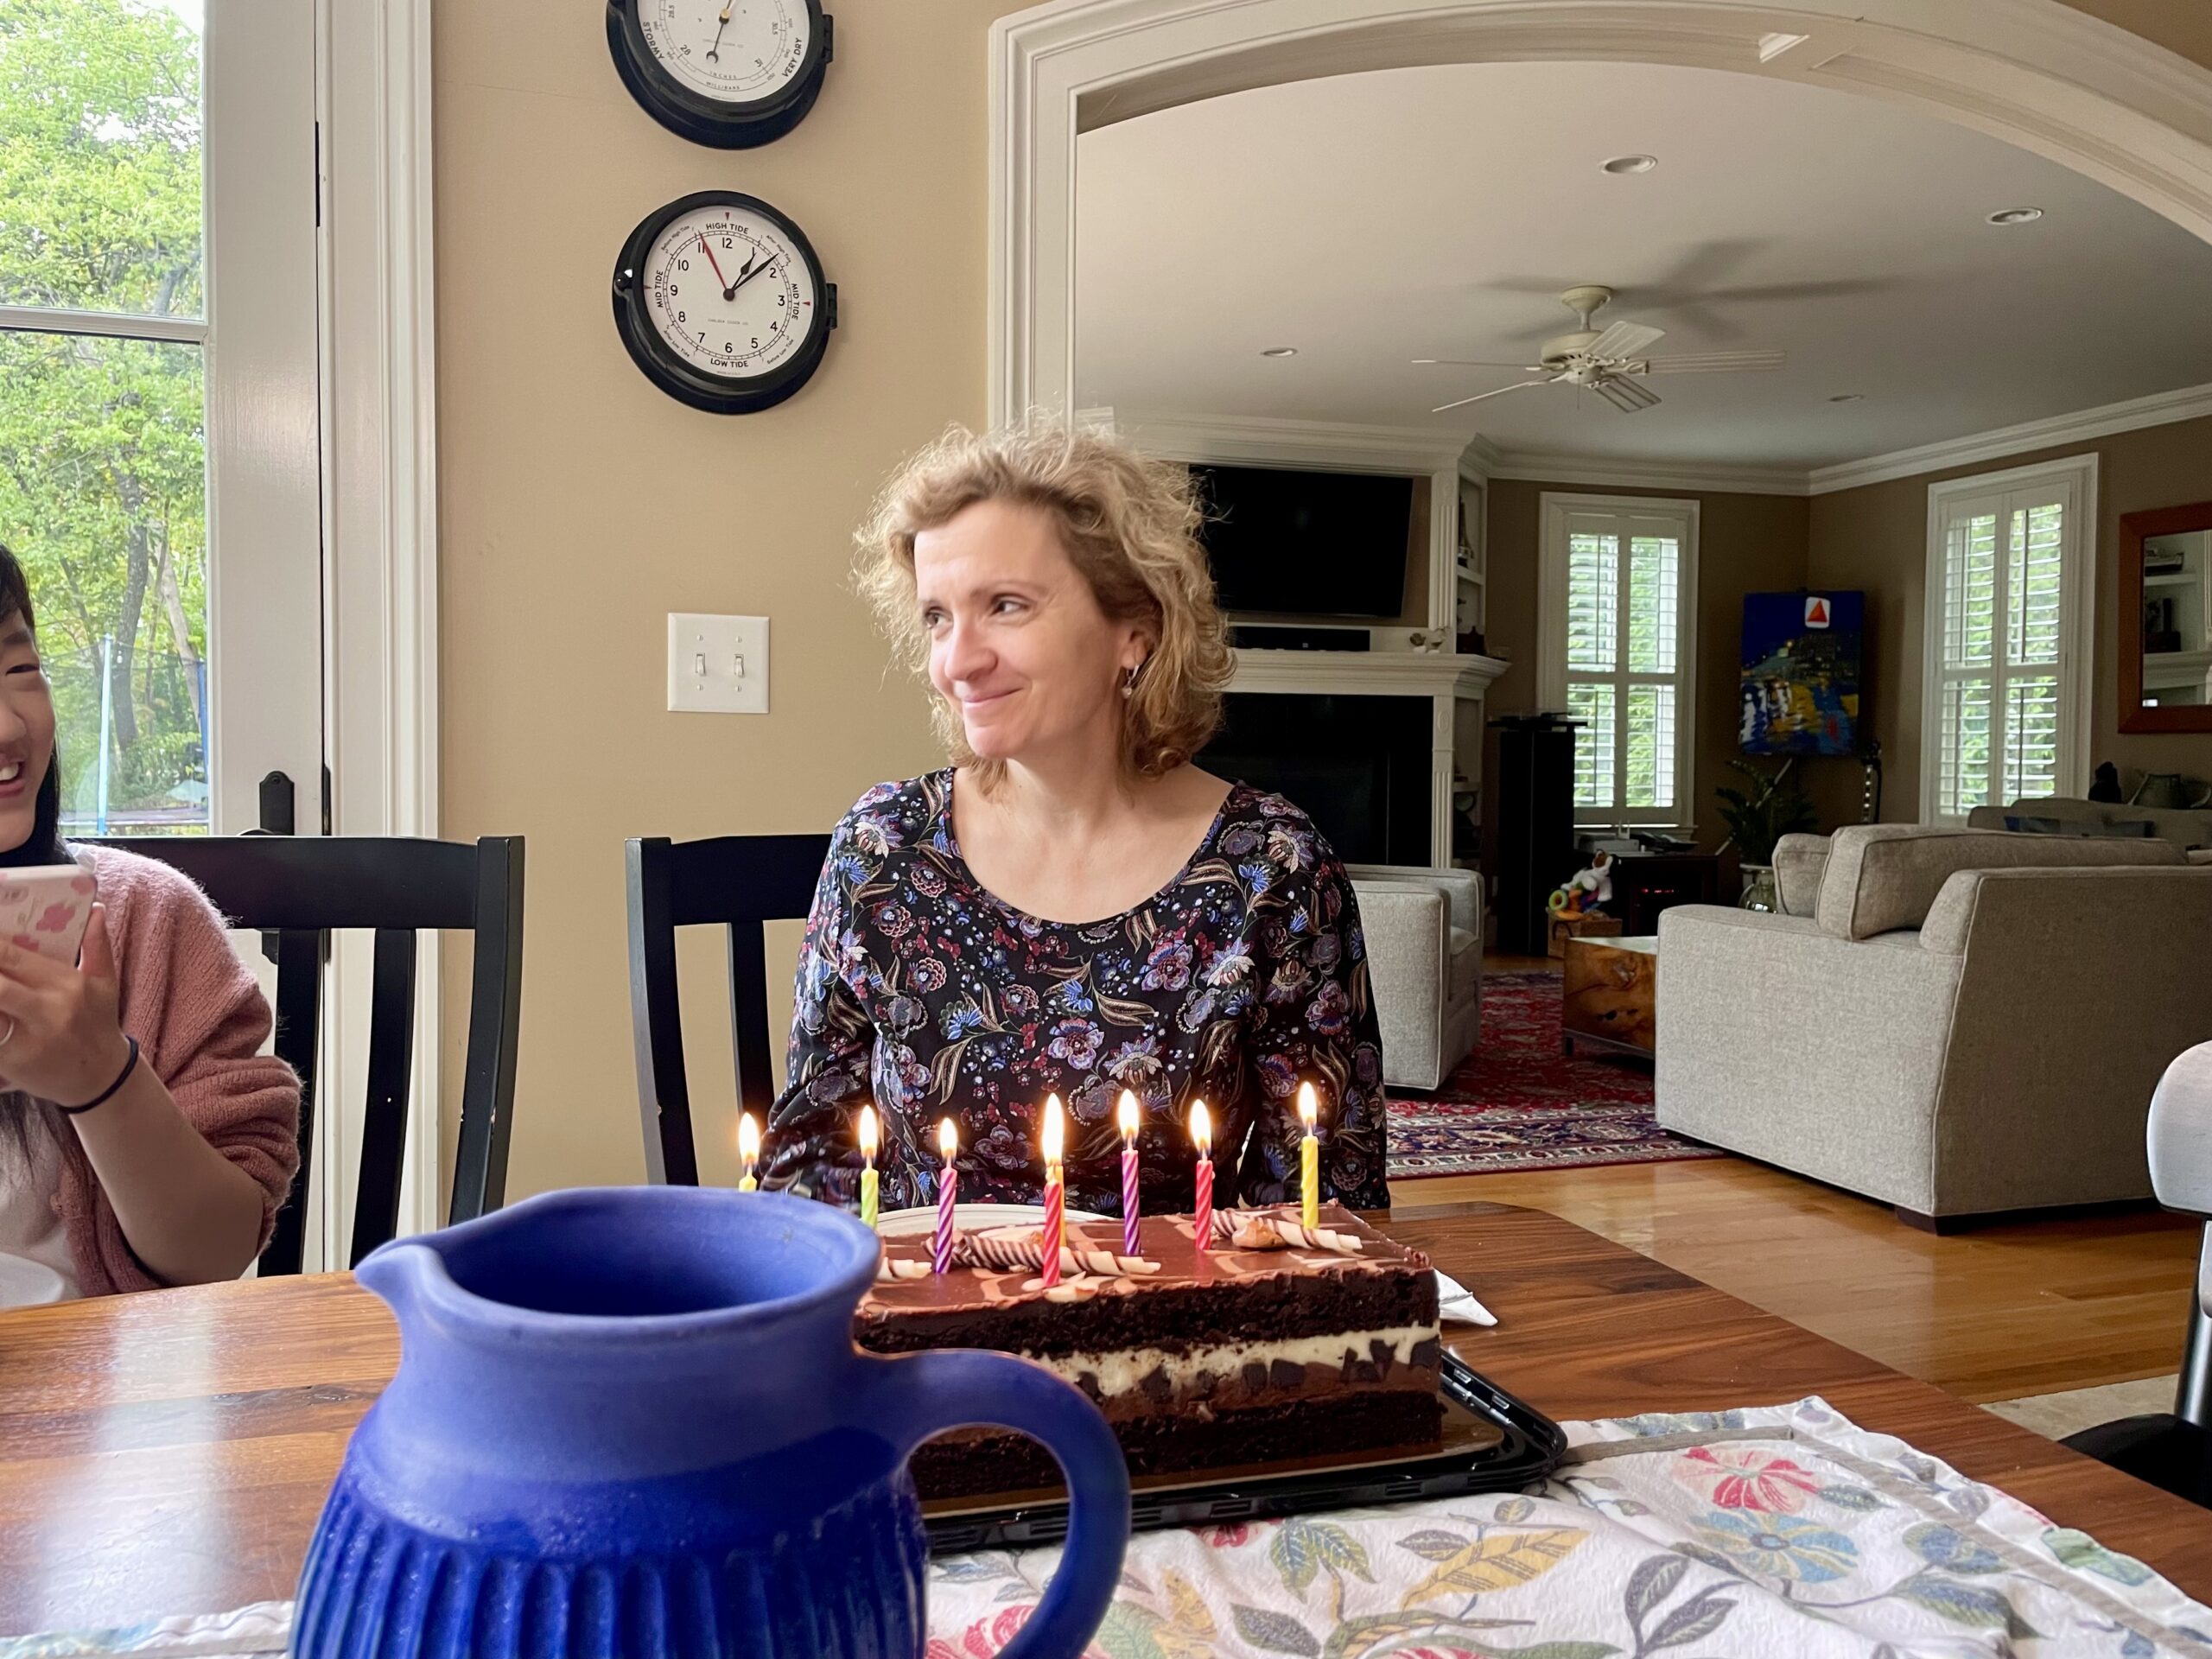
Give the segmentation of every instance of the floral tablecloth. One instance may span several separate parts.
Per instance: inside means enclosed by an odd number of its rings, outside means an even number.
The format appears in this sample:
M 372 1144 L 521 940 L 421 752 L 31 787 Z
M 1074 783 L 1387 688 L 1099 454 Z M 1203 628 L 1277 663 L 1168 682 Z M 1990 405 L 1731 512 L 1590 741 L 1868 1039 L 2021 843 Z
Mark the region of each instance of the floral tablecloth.
M 2148 1569 L 1889 1437 L 1861 1430 L 1816 1397 L 1779 1407 L 1569 1425 L 1572 1458 L 1552 1478 L 1527 1491 L 1140 1536 L 1131 1543 L 1121 1592 L 1091 1649 L 1104 1659 L 2002 1659 L 2064 1655 L 2212 1659 L 2212 1613 Z M 1053 1569 L 1056 1550 L 951 1556 L 931 1565 L 929 1659 L 991 1659 L 1020 1629 Z M 265 1603 L 214 1620 L 178 1620 L 125 1631 L 0 1641 L 0 1659 L 116 1653 L 238 1658 L 282 1649 L 289 1606 Z

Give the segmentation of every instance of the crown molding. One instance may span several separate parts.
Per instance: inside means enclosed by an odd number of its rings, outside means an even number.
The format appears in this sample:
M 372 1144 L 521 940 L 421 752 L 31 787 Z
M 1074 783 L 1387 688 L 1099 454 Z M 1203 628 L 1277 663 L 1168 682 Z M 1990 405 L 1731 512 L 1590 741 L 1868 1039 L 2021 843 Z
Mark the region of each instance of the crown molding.
M 1808 475 L 1810 493 L 1819 495 L 2016 455 L 2037 449 L 2069 446 L 2132 430 L 2212 416 L 2212 383 L 2184 388 L 1815 469 Z
M 1135 411 L 1116 409 L 1106 411 L 1111 429 L 1154 453 L 1179 460 L 1224 462 L 1288 462 L 1323 467 L 1397 469 L 1428 474 L 1454 472 L 1460 465 L 1465 442 L 1455 435 L 1429 429 L 1267 417 Z M 1085 410 L 1077 418 L 1087 419 L 1097 412 Z
M 1809 493 L 1808 474 L 1802 468 L 1770 465 L 1654 461 L 1511 450 L 1493 452 L 1496 458 L 1487 471 L 1490 478 L 1595 486 L 1614 486 L 1689 492 L 1802 496 Z

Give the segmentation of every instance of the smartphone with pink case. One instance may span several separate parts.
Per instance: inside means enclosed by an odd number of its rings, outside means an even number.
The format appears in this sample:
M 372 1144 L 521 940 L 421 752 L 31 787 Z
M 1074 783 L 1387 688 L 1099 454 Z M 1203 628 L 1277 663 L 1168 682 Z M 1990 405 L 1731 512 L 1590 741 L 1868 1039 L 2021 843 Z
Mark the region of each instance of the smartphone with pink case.
M 75 965 L 97 892 L 97 883 L 90 869 L 73 863 L 0 868 L 0 938 L 64 964 Z

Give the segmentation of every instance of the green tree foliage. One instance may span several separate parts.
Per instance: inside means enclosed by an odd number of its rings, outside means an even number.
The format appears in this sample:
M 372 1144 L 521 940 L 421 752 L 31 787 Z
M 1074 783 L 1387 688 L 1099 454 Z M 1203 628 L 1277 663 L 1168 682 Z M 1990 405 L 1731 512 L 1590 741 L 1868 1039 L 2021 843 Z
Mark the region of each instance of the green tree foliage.
M 89 809 L 98 743 L 102 638 L 113 637 L 113 804 L 119 808 L 173 804 L 178 786 L 205 780 L 199 666 L 206 652 L 205 396 L 201 351 L 194 346 L 65 334 L 0 331 L 0 537 L 26 564 L 57 702 L 72 812 Z M 204 315 L 200 40 L 174 13 L 147 0 L 0 0 L 0 304 L 190 318 Z

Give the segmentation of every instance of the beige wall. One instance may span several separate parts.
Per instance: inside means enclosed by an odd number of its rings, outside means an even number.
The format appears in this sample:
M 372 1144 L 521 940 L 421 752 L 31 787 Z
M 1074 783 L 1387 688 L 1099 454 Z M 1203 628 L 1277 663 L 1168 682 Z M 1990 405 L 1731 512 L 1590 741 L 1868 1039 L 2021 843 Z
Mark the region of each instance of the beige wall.
M 2118 613 L 2118 519 L 2123 513 L 2212 499 L 2212 418 L 2139 429 L 2088 443 L 2074 444 L 1816 497 L 1811 502 L 1808 583 L 1813 587 L 1860 588 L 1868 591 L 1872 656 L 1867 677 L 1871 725 L 1885 756 L 1884 818 L 1911 822 L 1919 813 L 1922 630 L 1924 626 L 1927 487 L 1945 479 L 2092 452 L 2099 456 L 2091 760 L 2116 762 L 2124 777 L 2145 767 L 2212 779 L 2212 734 L 2124 734 L 2119 732 L 2116 696 L 2118 653 L 2125 633 Z M 1830 763 L 1812 772 L 1815 796 L 1830 822 L 1856 818 L 1856 773 Z
M 1541 494 L 1548 490 L 1669 496 L 1699 502 L 1696 719 L 1690 811 L 1700 846 L 1714 847 L 1727 835 L 1713 794 L 1718 785 L 1737 780 L 1726 766 L 1736 755 L 1742 599 L 1746 593 L 1793 589 L 1803 586 L 1808 502 L 1804 499 L 1768 495 L 1667 492 L 1498 480 L 1488 487 L 1489 606 L 1486 645 L 1510 652 L 1514 669 L 1496 683 L 1486 702 L 1489 714 L 1531 712 L 1541 705 L 1537 692 L 1538 559 Z
M 919 694 L 894 674 L 849 588 L 850 531 L 887 468 L 949 421 L 984 415 L 985 33 L 1000 0 L 837 0 L 837 54 L 819 105 L 794 134 L 753 152 L 713 152 L 669 134 L 631 102 L 608 59 L 602 8 L 528 0 L 472 0 L 435 10 L 444 825 L 448 836 L 527 835 L 527 955 L 509 1192 L 640 1179 L 642 1165 L 628 1027 L 621 843 L 626 836 L 823 830 L 869 781 L 917 772 L 934 760 Z M 792 403 L 734 419 L 690 411 L 650 386 L 627 359 L 610 321 L 609 274 L 625 236 L 647 211 L 678 195 L 717 184 L 760 194 L 802 224 L 840 289 L 842 321 L 823 372 Z M 772 713 L 765 717 L 671 715 L 664 710 L 664 614 L 673 609 L 768 615 L 772 620 Z M 729 1163 L 727 1017 L 715 1000 L 716 952 L 704 937 L 690 953 L 695 1085 L 722 1105 L 701 1147 L 713 1170 Z M 448 1025 L 454 1077 L 466 1017 L 456 989 Z

